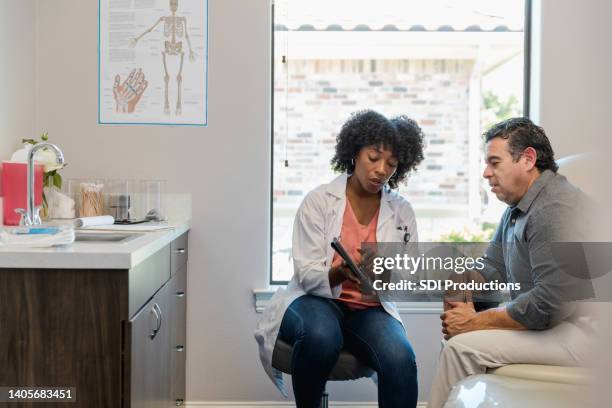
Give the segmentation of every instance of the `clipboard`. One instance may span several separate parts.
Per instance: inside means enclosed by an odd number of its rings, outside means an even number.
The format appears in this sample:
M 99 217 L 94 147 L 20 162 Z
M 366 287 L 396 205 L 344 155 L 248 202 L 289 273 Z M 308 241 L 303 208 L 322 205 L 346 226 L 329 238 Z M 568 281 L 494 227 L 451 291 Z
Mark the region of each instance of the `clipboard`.
M 360 281 L 363 286 L 370 292 L 376 292 L 369 277 L 356 265 L 348 253 L 337 238 L 334 238 L 331 243 L 331 247 L 339 254 L 353 273 Z

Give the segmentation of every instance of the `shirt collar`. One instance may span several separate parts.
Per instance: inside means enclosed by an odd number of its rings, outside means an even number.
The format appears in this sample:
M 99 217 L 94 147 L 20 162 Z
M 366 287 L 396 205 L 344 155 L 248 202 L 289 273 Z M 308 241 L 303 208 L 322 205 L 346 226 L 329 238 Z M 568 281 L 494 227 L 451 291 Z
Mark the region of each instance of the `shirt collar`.
M 546 185 L 556 174 L 552 171 L 547 169 L 542 172 L 538 178 L 534 181 L 525 194 L 514 208 L 519 210 L 524 213 L 526 213 L 541 191 Z

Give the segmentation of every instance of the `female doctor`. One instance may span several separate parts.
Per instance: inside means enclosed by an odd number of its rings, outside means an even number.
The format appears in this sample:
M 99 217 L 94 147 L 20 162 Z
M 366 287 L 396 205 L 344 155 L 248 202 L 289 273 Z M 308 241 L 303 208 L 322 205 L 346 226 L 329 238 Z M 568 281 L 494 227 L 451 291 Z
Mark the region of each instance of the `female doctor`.
M 362 111 L 352 116 L 343 126 L 338 136 L 332 164 L 334 170 L 344 173 L 328 184 L 321 185 L 307 194 L 298 210 L 294 221 L 292 251 L 295 272 L 286 289 L 279 289 L 271 300 L 255 332 L 255 336 L 260 346 L 260 356 L 266 371 L 285 395 L 281 373 L 270 365 L 277 337 L 293 346 L 292 365 L 292 383 L 297 407 L 318 408 L 328 377 L 341 351 L 345 348 L 376 371 L 378 376 L 378 402 L 380 407 L 416 407 L 418 394 L 415 356 L 394 303 L 369 298 L 361 292 L 359 281 L 329 245 L 336 236 L 357 264 L 362 260 L 360 247 L 363 242 L 417 242 L 417 228 L 413 209 L 406 200 L 393 191 L 423 159 L 423 134 L 416 122 L 404 116 L 389 119 L 373 111 Z

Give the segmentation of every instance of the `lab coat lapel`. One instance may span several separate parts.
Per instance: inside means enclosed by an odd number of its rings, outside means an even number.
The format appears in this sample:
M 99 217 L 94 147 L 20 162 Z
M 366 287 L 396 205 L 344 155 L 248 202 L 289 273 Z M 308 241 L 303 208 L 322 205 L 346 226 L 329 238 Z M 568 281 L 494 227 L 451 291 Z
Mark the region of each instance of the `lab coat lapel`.
M 389 220 L 394 217 L 394 211 L 391 205 L 392 197 L 390 194 L 390 191 L 386 186 L 383 190 L 383 194 L 381 199 L 379 215 L 376 234 L 378 242 L 385 242 L 388 238 L 388 234 L 386 234 L 386 225 Z
M 328 185 L 327 192 L 331 201 L 330 206 L 330 211 L 329 222 L 326 226 L 326 240 L 329 244 L 335 238 L 340 236 L 344 211 L 346 204 L 346 184 L 348 176 L 344 173 L 336 178 Z M 331 245 L 327 245 L 326 252 L 327 260 L 327 264 L 331 265 L 334 255 L 334 251 L 331 247 Z

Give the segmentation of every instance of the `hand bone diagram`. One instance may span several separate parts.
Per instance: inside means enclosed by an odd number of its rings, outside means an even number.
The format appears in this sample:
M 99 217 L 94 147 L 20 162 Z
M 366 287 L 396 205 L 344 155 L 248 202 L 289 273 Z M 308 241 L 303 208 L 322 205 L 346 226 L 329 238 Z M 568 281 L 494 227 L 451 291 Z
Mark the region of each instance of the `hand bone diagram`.
M 142 95 L 148 86 L 148 82 L 145 80 L 145 76 L 141 68 L 132 70 L 127 78 L 121 84 L 121 78 L 119 74 L 116 75 L 113 87 L 113 93 L 116 104 L 116 112 L 123 113 L 130 113 L 134 112 L 136 106 L 140 100 Z

